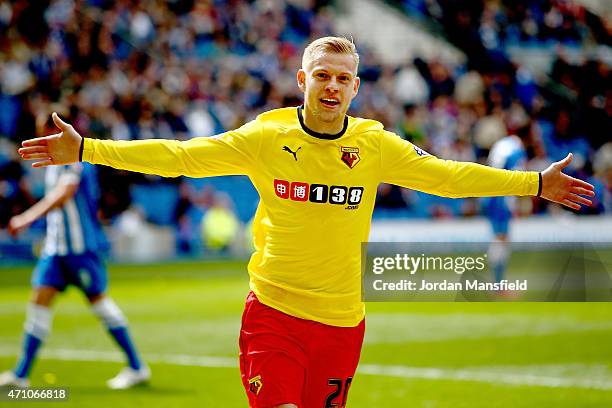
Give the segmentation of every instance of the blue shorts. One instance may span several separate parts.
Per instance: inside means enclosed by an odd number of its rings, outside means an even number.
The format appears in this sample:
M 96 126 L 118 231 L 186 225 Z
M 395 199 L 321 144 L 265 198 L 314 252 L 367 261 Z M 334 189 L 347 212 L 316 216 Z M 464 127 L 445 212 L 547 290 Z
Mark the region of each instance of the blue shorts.
M 507 202 L 506 197 L 490 197 L 485 199 L 484 203 L 485 213 L 490 222 L 495 235 L 503 234 L 507 235 L 509 230 L 509 225 L 512 218 L 512 212 Z
M 83 254 L 77 255 L 55 256 L 45 256 L 40 259 L 34 270 L 31 282 L 34 287 L 43 286 L 49 286 L 64 291 L 68 285 L 73 285 L 78 287 L 89 297 L 95 296 L 106 292 L 108 283 L 108 278 L 106 269 L 100 257 L 95 252 L 86 252 Z

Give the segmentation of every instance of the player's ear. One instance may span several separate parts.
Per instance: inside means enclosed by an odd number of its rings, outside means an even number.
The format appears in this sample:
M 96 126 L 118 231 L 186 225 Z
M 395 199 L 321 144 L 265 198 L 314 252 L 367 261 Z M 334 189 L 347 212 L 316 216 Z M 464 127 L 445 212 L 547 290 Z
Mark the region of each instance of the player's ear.
M 297 73 L 297 82 L 299 89 L 303 92 L 305 92 L 306 88 L 306 83 L 305 85 L 306 79 L 306 74 L 304 70 L 303 69 L 299 69 Z
M 358 77 L 356 77 L 354 83 L 353 94 L 353 98 L 357 96 L 360 84 L 360 78 Z

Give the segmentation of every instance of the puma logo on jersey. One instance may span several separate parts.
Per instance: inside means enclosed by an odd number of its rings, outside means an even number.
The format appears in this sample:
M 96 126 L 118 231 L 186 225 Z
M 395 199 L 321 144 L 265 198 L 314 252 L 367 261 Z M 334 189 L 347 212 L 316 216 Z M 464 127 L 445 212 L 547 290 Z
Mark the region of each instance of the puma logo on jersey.
M 282 149 L 284 151 L 286 151 L 292 154 L 296 162 L 298 160 L 297 158 L 297 154 L 301 147 L 298 148 L 295 152 L 291 150 L 288 146 L 284 145 Z

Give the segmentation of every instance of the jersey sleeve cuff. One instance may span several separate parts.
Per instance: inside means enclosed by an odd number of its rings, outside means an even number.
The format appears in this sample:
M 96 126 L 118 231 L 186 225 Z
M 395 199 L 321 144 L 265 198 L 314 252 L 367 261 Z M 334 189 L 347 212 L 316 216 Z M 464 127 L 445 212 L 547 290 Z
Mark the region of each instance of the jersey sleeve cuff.
M 95 150 L 94 145 L 95 140 L 90 138 L 83 137 L 81 143 L 79 157 L 80 161 L 91 162 Z
M 539 196 L 541 192 L 542 184 L 541 174 L 537 172 L 533 171 L 518 171 L 523 174 L 524 174 L 523 185 L 520 189 L 522 193 L 515 193 L 516 195 L 529 196 Z

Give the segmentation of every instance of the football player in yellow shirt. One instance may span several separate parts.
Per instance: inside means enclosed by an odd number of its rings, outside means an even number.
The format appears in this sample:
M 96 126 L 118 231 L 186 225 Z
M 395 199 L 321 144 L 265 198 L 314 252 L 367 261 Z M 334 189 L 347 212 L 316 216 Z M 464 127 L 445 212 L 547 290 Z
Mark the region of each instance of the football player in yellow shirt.
M 449 197 L 516 195 L 537 195 L 572 208 L 592 204 L 586 196 L 594 196 L 592 185 L 561 173 L 571 160 L 571 155 L 540 173 L 502 170 L 479 165 L 438 159 L 388 131 L 375 121 L 347 116 L 349 105 L 358 92 L 360 80 L 357 76 L 359 57 L 352 42 L 344 38 L 324 37 L 313 42 L 305 49 L 301 68 L 297 73 L 297 84 L 305 94 L 303 106 L 268 111 L 238 129 L 212 137 L 195 138 L 185 142 L 162 140 L 132 141 L 112 141 L 84 138 L 54 113 L 53 117 L 60 133 L 23 142 L 20 153 L 24 159 L 35 160 L 34 167 L 83 161 L 128 170 L 161 175 L 201 177 L 242 174 L 249 176 L 261 197 L 254 224 L 255 251 L 249 263 L 250 289 L 243 316 L 240 338 L 240 364 L 243 382 L 251 407 L 345 407 L 348 392 L 359 358 L 365 326 L 360 283 L 360 243 L 367 241 L 377 187 L 382 182 Z

